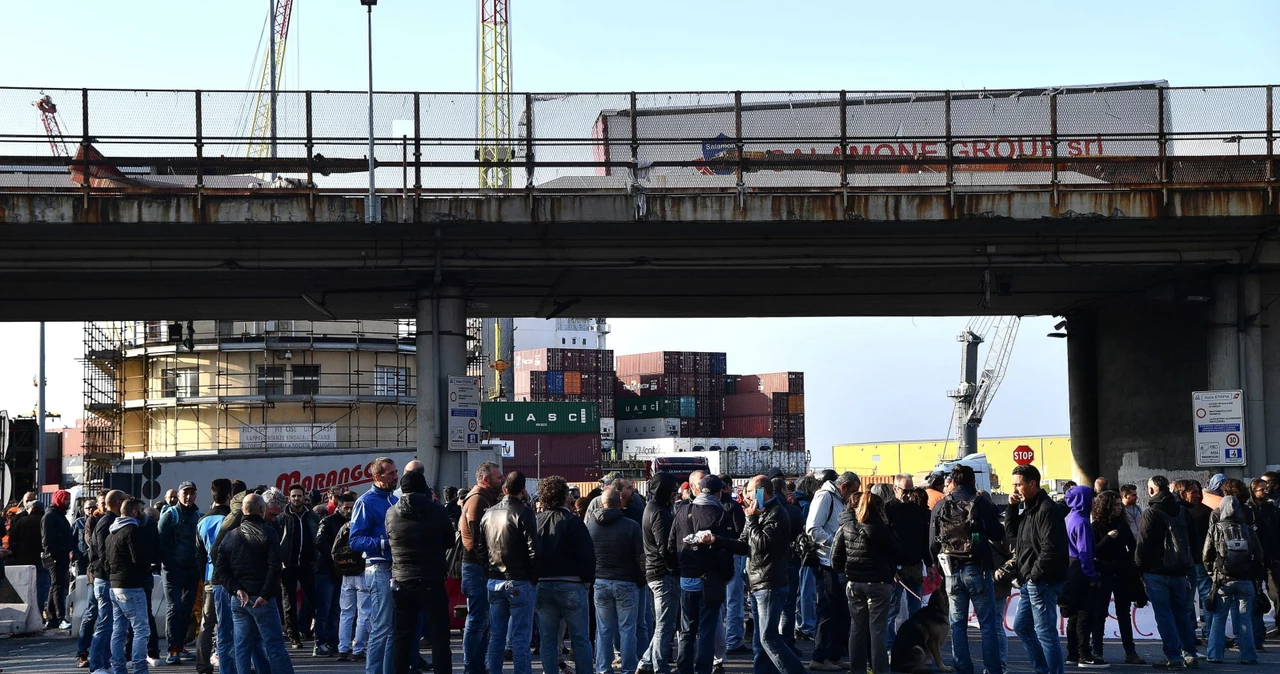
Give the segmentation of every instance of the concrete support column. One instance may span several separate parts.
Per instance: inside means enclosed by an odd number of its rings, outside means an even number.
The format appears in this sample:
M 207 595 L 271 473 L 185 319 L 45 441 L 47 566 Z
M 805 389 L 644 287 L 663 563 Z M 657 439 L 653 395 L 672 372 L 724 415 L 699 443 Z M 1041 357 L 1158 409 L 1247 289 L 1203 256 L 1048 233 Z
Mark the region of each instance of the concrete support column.
M 1242 389 L 1241 368 L 1241 340 L 1239 331 L 1240 285 L 1235 275 L 1223 275 L 1214 279 L 1212 303 L 1210 309 L 1210 326 L 1207 338 L 1208 358 L 1208 389 L 1213 390 L 1225 390 Z M 1244 469 L 1233 468 L 1222 471 L 1233 477 L 1244 477 Z M 1253 429 L 1249 427 L 1250 437 Z
M 1260 280 L 1258 274 L 1249 274 L 1243 278 L 1240 289 L 1243 332 L 1240 333 L 1241 380 L 1246 400 L 1245 414 L 1247 435 L 1246 446 L 1247 476 L 1257 476 L 1266 470 L 1267 460 L 1267 446 L 1262 331 L 1261 313 L 1262 309 Z
M 1069 410 L 1073 479 L 1082 484 L 1091 484 L 1100 474 L 1098 391 L 1097 316 L 1091 311 L 1073 312 L 1067 316 L 1067 344 L 1069 387 Z
M 416 457 L 425 465 L 427 482 L 435 490 L 448 484 L 465 486 L 468 482 L 463 475 L 463 453 L 447 451 L 447 390 L 448 376 L 466 375 L 466 315 L 464 289 L 454 286 L 441 286 L 438 293 L 429 288 L 420 289 L 416 310 L 416 362 L 417 366 Z

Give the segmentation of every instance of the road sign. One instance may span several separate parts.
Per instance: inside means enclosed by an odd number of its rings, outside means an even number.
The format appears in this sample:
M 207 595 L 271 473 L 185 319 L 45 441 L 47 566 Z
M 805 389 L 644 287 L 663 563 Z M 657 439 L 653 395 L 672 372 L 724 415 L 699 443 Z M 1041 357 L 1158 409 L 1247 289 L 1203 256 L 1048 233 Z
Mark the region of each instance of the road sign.
M 1197 466 L 1241 466 L 1245 464 L 1245 449 L 1247 436 L 1244 424 L 1244 400 L 1241 390 L 1193 392 L 1193 410 L 1194 444 L 1196 451 Z
M 1034 461 L 1035 457 L 1034 451 L 1029 445 L 1019 445 L 1013 450 L 1012 457 L 1016 464 L 1022 466 L 1030 465 Z
M 480 382 L 478 377 L 450 376 L 448 386 L 448 411 L 447 430 L 448 438 L 447 449 L 453 451 L 474 451 L 480 449 L 480 436 L 479 432 L 481 420 Z

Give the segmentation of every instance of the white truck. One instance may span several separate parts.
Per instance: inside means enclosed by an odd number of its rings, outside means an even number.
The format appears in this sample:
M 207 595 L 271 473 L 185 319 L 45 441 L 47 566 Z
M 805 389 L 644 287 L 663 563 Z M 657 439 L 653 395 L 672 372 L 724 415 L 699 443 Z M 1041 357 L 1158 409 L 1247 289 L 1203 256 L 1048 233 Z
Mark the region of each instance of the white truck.
M 991 468 L 984 453 L 977 453 L 964 457 L 943 461 L 937 464 L 928 474 L 948 474 L 954 465 L 966 465 L 972 468 L 975 474 L 975 484 L 977 489 L 989 492 L 1001 489 L 997 477 L 994 481 Z

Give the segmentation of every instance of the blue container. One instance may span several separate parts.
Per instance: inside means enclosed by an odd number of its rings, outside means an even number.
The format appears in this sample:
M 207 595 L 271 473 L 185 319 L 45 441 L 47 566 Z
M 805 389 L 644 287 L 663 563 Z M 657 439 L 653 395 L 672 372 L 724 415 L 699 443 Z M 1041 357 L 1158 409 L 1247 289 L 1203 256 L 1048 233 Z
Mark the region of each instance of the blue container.
M 686 419 L 697 418 L 696 401 L 695 396 L 680 396 L 680 417 Z
M 546 389 L 548 394 L 564 394 L 564 371 L 548 371 L 546 374 Z
M 713 352 L 711 354 L 711 363 L 710 374 L 723 375 L 727 373 L 727 357 L 726 353 Z

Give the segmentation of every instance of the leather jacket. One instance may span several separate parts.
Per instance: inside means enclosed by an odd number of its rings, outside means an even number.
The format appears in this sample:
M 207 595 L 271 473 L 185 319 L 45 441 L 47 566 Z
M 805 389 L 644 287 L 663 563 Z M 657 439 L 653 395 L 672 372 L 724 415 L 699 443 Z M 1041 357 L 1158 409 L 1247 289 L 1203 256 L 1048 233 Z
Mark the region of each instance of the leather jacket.
M 789 585 L 788 566 L 792 536 L 790 518 L 776 496 L 767 502 L 762 512 L 746 516 L 744 530 L 740 540 L 748 543 L 750 547 L 746 571 L 747 586 L 752 592 L 764 589 L 780 589 Z
M 480 523 L 480 536 L 476 548 L 478 558 L 488 562 L 488 579 L 537 582 L 540 544 L 534 511 L 519 500 L 505 495 L 502 500 L 485 512 Z

